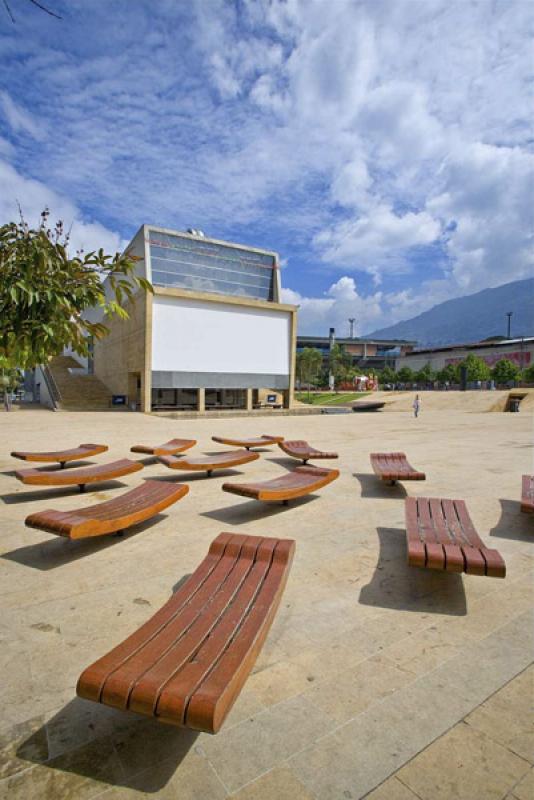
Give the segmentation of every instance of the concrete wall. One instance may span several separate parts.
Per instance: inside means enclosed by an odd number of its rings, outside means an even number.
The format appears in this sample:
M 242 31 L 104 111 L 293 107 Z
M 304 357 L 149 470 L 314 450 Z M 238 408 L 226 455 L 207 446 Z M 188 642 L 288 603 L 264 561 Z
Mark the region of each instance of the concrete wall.
M 146 345 L 147 306 L 151 300 L 143 292 L 138 292 L 133 303 L 126 306 L 129 316 L 128 320 L 114 318 L 105 323 L 109 329 L 109 333 L 104 339 L 94 341 L 94 373 L 109 389 L 114 394 L 132 395 L 132 386 L 130 380 L 130 373 L 138 373 L 143 384 L 145 379 L 146 357 L 145 353 Z M 128 402 L 132 402 L 134 398 L 130 398 Z

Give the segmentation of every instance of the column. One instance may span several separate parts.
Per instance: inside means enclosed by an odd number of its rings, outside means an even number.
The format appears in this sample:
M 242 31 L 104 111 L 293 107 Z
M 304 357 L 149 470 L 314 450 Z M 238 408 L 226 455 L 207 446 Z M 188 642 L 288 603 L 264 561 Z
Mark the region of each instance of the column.
M 197 411 L 204 413 L 205 411 L 205 388 L 199 388 L 197 391 Z

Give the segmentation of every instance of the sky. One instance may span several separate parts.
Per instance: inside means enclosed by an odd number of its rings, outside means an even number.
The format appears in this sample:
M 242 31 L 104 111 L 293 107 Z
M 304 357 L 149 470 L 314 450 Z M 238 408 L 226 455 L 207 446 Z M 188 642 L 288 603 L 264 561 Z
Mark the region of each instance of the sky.
M 445 300 L 532 275 L 534 184 L 534 2 L 525 0 L 151 0 L 42 0 L 61 20 L 48 15 L 27 0 L 6 0 L 16 23 L 10 19 L 3 0 L 0 4 L 0 224 L 18 218 L 17 202 L 30 222 L 36 223 L 44 206 L 71 227 L 73 248 L 122 250 L 143 222 L 183 231 L 192 226 L 209 236 L 279 252 L 284 301 L 299 304 L 299 333 L 327 335 L 329 326 L 347 337 L 352 316 L 357 336 L 411 317 Z

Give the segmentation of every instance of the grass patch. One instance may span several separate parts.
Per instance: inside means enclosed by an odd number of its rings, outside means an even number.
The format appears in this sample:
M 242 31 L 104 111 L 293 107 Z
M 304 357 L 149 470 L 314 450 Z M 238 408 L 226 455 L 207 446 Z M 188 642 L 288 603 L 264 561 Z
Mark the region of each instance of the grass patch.
M 342 392 L 338 393 L 332 392 L 323 392 L 321 393 L 311 392 L 309 397 L 307 392 L 297 392 L 295 396 L 298 401 L 314 405 L 338 405 L 352 402 L 367 395 L 371 392 Z

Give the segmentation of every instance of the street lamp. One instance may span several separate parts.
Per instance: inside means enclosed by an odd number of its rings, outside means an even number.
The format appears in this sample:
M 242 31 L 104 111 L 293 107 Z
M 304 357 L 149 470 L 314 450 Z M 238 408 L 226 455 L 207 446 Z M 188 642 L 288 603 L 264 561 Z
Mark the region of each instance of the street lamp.
M 507 338 L 510 339 L 511 337 L 511 319 L 513 312 L 509 311 L 511 312 L 506 312 L 506 316 L 508 317 L 507 326 Z

